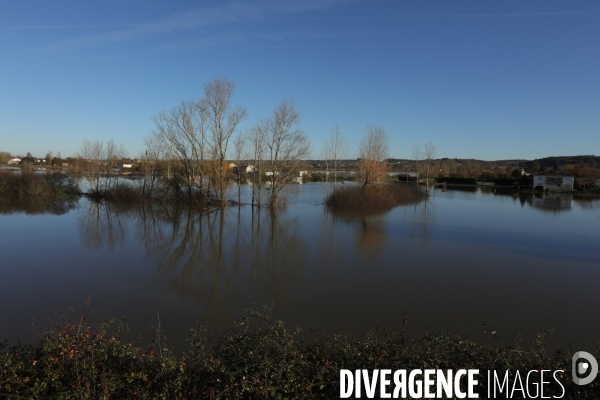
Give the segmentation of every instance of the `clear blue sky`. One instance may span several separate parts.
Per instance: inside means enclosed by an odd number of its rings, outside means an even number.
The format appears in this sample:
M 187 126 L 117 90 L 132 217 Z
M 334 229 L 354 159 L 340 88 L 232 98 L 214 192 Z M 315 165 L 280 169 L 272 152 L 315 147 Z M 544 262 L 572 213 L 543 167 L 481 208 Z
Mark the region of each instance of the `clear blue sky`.
M 272 1 L 152 1 L 146 0 L 60 1 L 4 1 L 0 6 L 0 151 L 41 156 L 50 150 L 63 156 L 74 155 L 83 140 L 114 140 L 125 145 L 134 157 L 143 146 L 143 138 L 152 129 L 151 116 L 202 94 L 202 84 L 220 75 L 238 83 L 233 103 L 245 105 L 250 115 L 242 129 L 268 115 L 283 97 L 293 99 L 302 117 L 301 126 L 311 138 L 314 157 L 318 157 L 325 136 L 336 122 L 349 139 L 352 158 L 367 123 L 383 126 L 391 137 L 393 158 L 409 158 L 412 144 L 436 143 L 439 157 L 493 159 L 541 157 L 555 155 L 600 154 L 600 1 L 348 1 L 344 0 Z

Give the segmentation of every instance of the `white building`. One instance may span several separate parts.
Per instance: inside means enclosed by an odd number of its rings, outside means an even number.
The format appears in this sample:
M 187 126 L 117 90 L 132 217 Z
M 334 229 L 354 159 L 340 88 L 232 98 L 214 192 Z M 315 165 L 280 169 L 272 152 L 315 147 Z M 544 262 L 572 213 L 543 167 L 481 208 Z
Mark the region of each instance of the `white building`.
M 246 168 L 246 173 L 254 173 L 255 171 L 255 167 L 252 165 L 248 165 Z
M 569 191 L 573 191 L 574 180 L 573 176 L 562 171 L 548 170 L 534 174 L 534 178 L 533 183 L 534 188 L 542 187 L 544 190 Z
M 8 160 L 7 164 L 11 165 L 18 164 L 22 161 L 21 160 L 20 158 L 15 158 Z

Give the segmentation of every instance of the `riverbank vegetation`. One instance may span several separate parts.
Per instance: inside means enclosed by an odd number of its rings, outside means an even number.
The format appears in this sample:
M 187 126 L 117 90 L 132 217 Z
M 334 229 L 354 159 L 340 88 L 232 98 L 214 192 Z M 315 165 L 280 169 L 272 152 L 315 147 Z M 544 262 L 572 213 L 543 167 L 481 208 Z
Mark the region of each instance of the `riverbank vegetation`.
M 295 399 L 328 399 L 340 397 L 340 369 L 389 369 L 393 370 L 434 369 L 451 370 L 480 369 L 479 386 L 480 398 L 487 394 L 487 370 L 510 371 L 512 381 L 517 370 L 523 375 L 529 371 L 564 370 L 555 376 L 559 383 L 549 377 L 544 385 L 545 394 L 561 395 L 564 386 L 565 399 L 591 399 L 600 396 L 600 384 L 598 380 L 584 387 L 575 385 L 571 378 L 571 350 L 567 353 L 559 351 L 549 357 L 545 345 L 546 333 L 540 334 L 529 344 L 517 338 L 504 345 L 495 329 L 484 324 L 483 328 L 491 335 L 488 343 L 481 343 L 448 333 L 409 338 L 405 334 L 406 318 L 401 332 L 388 332 L 385 328 L 376 327 L 363 338 L 336 334 L 328 335 L 311 332 L 308 337 L 301 328 L 289 328 L 281 321 L 271 320 L 269 308 L 255 308 L 233 323 L 231 329 L 219 334 L 199 325 L 193 327 L 183 354 L 175 354 L 159 326 L 148 326 L 153 335 L 149 342 L 130 335 L 126 321 L 113 319 L 97 326 L 88 325 L 85 309 L 69 318 L 62 314 L 49 329 L 37 333 L 38 341 L 33 344 L 20 344 L 10 347 L 4 342 L 0 356 L 0 392 L 5 398 L 60 399 L 134 398 L 139 399 L 256 399 L 260 398 Z
M 4 196 L 12 199 L 23 199 L 34 198 L 38 200 L 52 200 L 58 197 L 65 196 L 79 195 L 81 192 L 76 178 L 63 173 L 43 174 L 36 174 L 32 172 L 26 172 L 18 174 L 14 174 L 10 172 L 0 172 L 0 196 Z

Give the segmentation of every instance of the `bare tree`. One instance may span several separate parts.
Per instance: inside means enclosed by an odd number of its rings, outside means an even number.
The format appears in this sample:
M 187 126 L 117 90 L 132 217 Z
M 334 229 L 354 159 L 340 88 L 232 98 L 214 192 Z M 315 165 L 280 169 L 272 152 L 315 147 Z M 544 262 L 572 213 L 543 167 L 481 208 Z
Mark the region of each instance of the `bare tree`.
M 12 157 L 11 153 L 2 151 L 1 153 L 0 151 L 0 165 L 3 165 L 8 163 L 8 162 Z
M 233 140 L 233 160 L 236 165 L 235 170 L 236 179 L 238 196 L 238 205 L 241 205 L 241 195 L 242 191 L 241 178 L 241 172 L 242 168 L 241 166 L 242 160 L 246 158 L 247 146 L 247 137 L 239 132 Z
M 359 146 L 359 159 L 357 177 L 363 188 L 371 184 L 375 184 L 382 181 L 387 171 L 387 165 L 386 161 L 389 157 L 389 139 L 384 128 L 370 124 L 366 128 Z
M 161 153 L 171 162 L 173 169 L 174 183 L 184 182 L 187 189 L 187 196 L 191 199 L 195 191 L 197 178 L 199 178 L 200 193 L 204 194 L 202 189 L 203 179 L 202 164 L 205 156 L 206 130 L 206 120 L 204 110 L 199 108 L 199 102 L 187 101 L 169 111 L 163 111 L 153 118 L 155 128 L 145 143 L 160 149 L 150 149 L 152 153 Z
M 238 124 L 247 117 L 247 112 L 245 108 L 239 105 L 232 109 L 230 104 L 236 84 L 224 78 L 217 77 L 212 81 L 205 84 L 204 89 L 205 98 L 200 101 L 200 107 L 206 114 L 211 135 L 211 139 L 210 143 L 215 163 L 213 163 L 213 179 L 218 186 L 217 199 L 223 204 L 225 201 L 225 190 L 226 184 L 225 173 L 226 169 L 224 163 L 227 154 L 228 144 Z
M 415 162 L 416 174 L 416 186 L 418 189 L 419 175 L 419 163 L 423 158 L 423 153 L 419 145 L 413 145 L 412 148 L 412 156 Z
M 425 144 L 424 158 L 426 163 L 426 193 L 428 193 L 429 182 L 430 170 L 432 166 L 434 160 L 436 156 L 436 146 L 430 142 L 429 142 Z
M 274 108 L 273 115 L 266 122 L 265 149 L 267 158 L 266 163 L 269 169 L 271 187 L 269 203 L 270 207 L 276 207 L 278 195 L 291 180 L 291 178 L 297 176 L 300 169 L 301 163 L 309 154 L 310 148 L 310 142 L 308 138 L 300 128 L 295 127 L 300 121 L 300 116 L 294 104 L 291 100 L 282 100 L 278 107 Z
M 337 179 L 337 175 L 340 165 L 340 160 L 347 157 L 348 149 L 348 144 L 338 125 L 337 124 L 330 130 L 328 138 L 323 149 L 323 155 L 325 159 L 326 167 L 326 172 L 329 173 L 329 166 L 330 162 L 333 169 L 334 179 L 334 190 L 335 190 Z M 327 181 L 327 175 L 326 176 Z
M 86 166 L 83 171 L 84 176 L 88 182 L 92 193 L 98 195 L 101 191 L 101 170 L 103 167 L 102 163 L 104 163 L 105 155 L 105 151 L 103 143 L 98 141 L 83 141 L 79 151 L 78 156 L 82 158 L 86 161 Z M 56 157 L 60 159 L 60 151 Z
M 144 197 L 152 197 L 159 182 L 159 178 L 162 164 L 165 163 L 166 155 L 166 149 L 158 141 L 156 136 L 151 135 L 143 139 L 147 148 L 139 154 L 140 161 L 139 170 L 141 177 L 139 181 L 140 191 Z
M 253 125 L 249 133 L 248 140 L 249 140 L 253 159 L 253 163 L 250 169 L 253 175 L 252 200 L 252 207 L 256 205 L 261 206 L 261 201 L 262 173 L 261 175 L 266 146 L 265 146 L 267 134 L 268 121 L 264 120 L 257 124 Z
M 105 186 L 105 191 L 117 188 L 119 183 L 118 177 L 115 175 L 115 171 L 118 167 L 118 164 L 123 162 L 123 160 L 128 156 L 128 152 L 122 143 L 118 148 L 112 139 L 106 143 L 105 152 L 106 181 Z

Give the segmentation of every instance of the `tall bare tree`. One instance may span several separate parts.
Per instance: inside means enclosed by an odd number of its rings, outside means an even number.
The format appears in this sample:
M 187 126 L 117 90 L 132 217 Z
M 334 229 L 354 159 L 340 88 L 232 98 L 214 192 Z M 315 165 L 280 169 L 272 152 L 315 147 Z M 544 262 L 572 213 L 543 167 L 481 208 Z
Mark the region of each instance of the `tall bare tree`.
M 174 182 L 184 181 L 189 199 L 195 192 L 197 179 L 201 194 L 203 194 L 203 175 L 202 164 L 206 154 L 206 114 L 199 106 L 199 102 L 187 101 L 169 111 L 162 111 L 152 119 L 155 127 L 145 145 L 155 146 L 161 149 L 150 149 L 151 153 L 157 153 L 164 154 L 166 158 L 172 161 Z
M 226 179 L 225 174 L 226 170 L 224 162 L 227 155 L 229 141 L 239 123 L 246 118 L 247 112 L 245 108 L 239 105 L 233 108 L 230 103 L 233 95 L 236 84 L 224 78 L 217 77 L 213 81 L 209 82 L 204 85 L 204 91 L 205 97 L 200 102 L 200 107 L 206 114 L 211 137 L 210 143 L 215 163 L 213 163 L 213 179 L 218 186 L 217 197 L 222 204 L 226 201 L 225 196 Z
M 419 175 L 419 164 L 420 162 L 423 158 L 423 152 L 420 146 L 416 145 L 412 145 L 412 155 L 414 162 L 415 160 L 416 176 L 416 186 L 418 189 Z
M 157 142 L 158 139 L 155 136 L 151 135 L 143 139 L 147 148 L 141 152 L 139 156 L 140 161 L 139 170 L 141 177 L 139 180 L 140 191 L 144 197 L 152 197 L 159 183 L 159 177 L 164 163 L 168 161 L 166 155 L 166 149 Z
M 252 154 L 253 162 L 251 170 L 253 175 L 252 200 L 252 206 L 261 205 L 261 196 L 263 163 L 266 145 L 265 147 L 267 134 L 268 122 L 265 120 L 253 125 L 248 135 L 248 142 L 249 140 Z
M 238 196 L 238 205 L 241 205 L 242 184 L 241 179 L 242 172 L 242 168 L 241 164 L 243 159 L 247 158 L 247 141 L 248 137 L 242 133 L 238 133 L 233 141 L 233 160 L 236 165 L 235 170 L 237 188 Z
M 390 141 L 384 128 L 370 124 L 366 128 L 359 146 L 359 159 L 357 177 L 363 188 L 369 185 L 375 184 L 383 180 L 387 171 L 387 163 L 386 161 L 389 157 L 389 149 Z
M 300 120 L 300 116 L 292 101 L 285 99 L 273 110 L 273 114 L 266 122 L 265 148 L 266 162 L 271 182 L 271 188 L 269 201 L 269 205 L 274 208 L 277 204 L 278 196 L 292 177 L 297 177 L 300 170 L 301 162 L 309 155 L 310 149 L 310 142 L 308 138 L 301 129 L 296 127 Z
M 323 149 L 323 157 L 325 158 L 327 174 L 329 173 L 329 167 L 330 163 L 333 170 L 334 178 L 334 190 L 335 190 L 337 179 L 337 173 L 340 167 L 340 161 L 348 155 L 348 145 L 346 140 L 337 123 L 330 131 L 327 140 Z M 326 180 L 328 179 L 326 174 Z
M 127 149 L 122 144 L 118 147 L 112 139 L 106 143 L 105 150 L 105 171 L 106 169 L 105 188 L 104 186 L 105 191 L 117 188 L 119 183 L 118 177 L 115 175 L 115 171 L 118 167 L 118 164 L 123 162 L 123 160 L 127 157 L 128 153 Z
M 425 144 L 424 149 L 425 149 L 424 153 L 424 157 L 426 165 L 426 193 L 428 193 L 430 170 L 432 168 L 433 162 L 436 156 L 436 146 L 430 142 L 429 142 Z
M 101 172 L 104 167 L 103 165 L 105 158 L 105 152 L 104 145 L 101 141 L 83 141 L 79 151 L 78 156 L 85 160 L 86 164 L 83 171 L 84 176 L 88 182 L 92 193 L 98 195 L 101 191 Z M 60 159 L 60 151 L 56 157 Z

